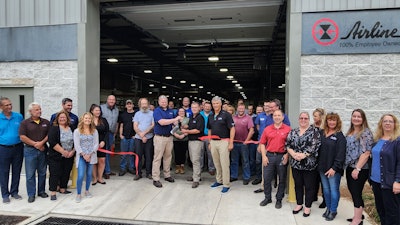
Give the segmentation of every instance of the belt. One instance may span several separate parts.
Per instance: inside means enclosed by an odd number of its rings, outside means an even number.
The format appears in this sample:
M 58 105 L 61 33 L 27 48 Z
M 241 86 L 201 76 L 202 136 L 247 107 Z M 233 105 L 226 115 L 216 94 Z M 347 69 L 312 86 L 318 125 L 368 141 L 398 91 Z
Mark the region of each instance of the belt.
M 285 152 L 281 153 L 282 152 L 271 152 L 267 151 L 267 154 L 274 155 L 281 155 L 285 154 Z
M 17 143 L 19 144 L 9 145 L 4 145 L 0 144 L 0 147 L 7 148 L 14 148 L 19 146 L 23 143 Z
M 156 134 L 156 136 L 166 137 L 170 137 L 171 135 L 172 134 L 160 135 L 161 134 Z

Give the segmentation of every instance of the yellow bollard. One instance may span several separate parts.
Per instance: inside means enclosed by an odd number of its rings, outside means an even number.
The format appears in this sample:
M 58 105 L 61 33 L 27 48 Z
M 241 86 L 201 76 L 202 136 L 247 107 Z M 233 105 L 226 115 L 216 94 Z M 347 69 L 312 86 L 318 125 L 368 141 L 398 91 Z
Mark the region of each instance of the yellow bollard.
M 77 169 L 75 163 L 75 159 L 73 165 L 70 176 L 70 178 L 72 182 L 70 186 L 68 187 L 71 188 L 76 188 L 77 174 Z
M 294 180 L 292 174 L 292 169 L 290 165 L 287 167 L 289 167 L 288 180 L 289 180 L 288 191 L 288 202 L 295 203 L 296 201 L 294 185 Z

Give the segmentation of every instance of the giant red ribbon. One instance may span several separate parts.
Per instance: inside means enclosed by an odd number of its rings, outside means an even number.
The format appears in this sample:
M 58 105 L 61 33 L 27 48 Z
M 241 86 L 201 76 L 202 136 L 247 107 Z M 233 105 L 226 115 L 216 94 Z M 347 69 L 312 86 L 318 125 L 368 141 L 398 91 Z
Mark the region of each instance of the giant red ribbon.
M 139 170 L 142 168 L 139 168 L 139 158 L 137 154 L 133 152 L 117 152 L 111 151 L 104 149 L 99 148 L 98 151 L 112 155 L 134 155 L 135 157 L 135 161 L 136 175 L 139 175 Z

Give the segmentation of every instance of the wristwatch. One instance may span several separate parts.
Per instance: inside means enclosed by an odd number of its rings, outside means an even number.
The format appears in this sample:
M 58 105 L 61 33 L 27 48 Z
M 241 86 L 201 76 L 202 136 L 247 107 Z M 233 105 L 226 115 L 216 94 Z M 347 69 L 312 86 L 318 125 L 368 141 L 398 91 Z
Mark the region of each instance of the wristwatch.
M 359 172 L 361 171 L 361 169 L 356 167 L 355 169 Z

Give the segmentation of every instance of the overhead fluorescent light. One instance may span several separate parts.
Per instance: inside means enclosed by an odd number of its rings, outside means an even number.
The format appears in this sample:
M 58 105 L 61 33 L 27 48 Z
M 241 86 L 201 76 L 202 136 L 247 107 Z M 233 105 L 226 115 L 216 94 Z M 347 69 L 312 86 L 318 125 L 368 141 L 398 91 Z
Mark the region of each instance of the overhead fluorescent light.
M 199 86 L 200 89 L 205 88 L 203 86 Z
M 149 87 L 154 87 L 154 84 L 149 84 Z
M 207 94 L 211 94 L 211 92 L 207 92 Z
M 185 80 L 181 80 L 180 83 L 182 83 L 182 84 L 187 82 Z
M 153 73 L 152 72 L 152 70 L 144 70 L 144 73 L 149 74 Z
M 151 91 L 147 93 L 151 95 L 153 93 Z
M 163 89 L 168 88 L 166 86 L 162 86 Z
M 233 79 L 235 77 L 231 75 L 229 75 L 228 74 L 227 79 Z
M 239 85 L 238 89 L 242 89 L 244 87 L 240 86 Z
M 235 80 L 232 80 L 232 83 L 237 83 L 239 81 Z
M 212 62 L 215 62 L 219 61 L 219 57 L 217 56 L 212 56 L 208 57 L 208 60 Z
M 228 72 L 228 69 L 226 68 L 220 68 L 220 72 Z
M 237 83 L 238 84 L 235 84 L 236 87 L 240 87 L 241 85 Z
M 195 87 L 197 85 L 195 84 L 191 84 L 192 87 Z
M 169 80 L 173 78 L 171 76 L 167 76 L 166 75 L 165 79 Z
M 108 58 L 107 61 L 111 63 L 117 63 L 118 61 L 118 59 L 114 58 Z

